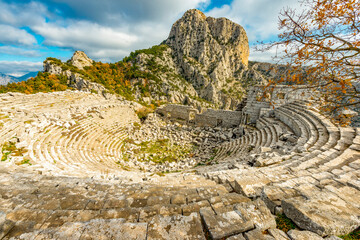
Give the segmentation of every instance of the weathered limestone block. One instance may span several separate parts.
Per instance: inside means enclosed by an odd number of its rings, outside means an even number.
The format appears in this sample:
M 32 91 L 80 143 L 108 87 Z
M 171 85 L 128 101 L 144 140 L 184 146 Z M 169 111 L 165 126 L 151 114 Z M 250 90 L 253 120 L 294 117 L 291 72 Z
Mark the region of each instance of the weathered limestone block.
M 278 163 L 282 161 L 282 158 L 280 156 L 276 156 L 274 157 L 261 157 L 257 158 L 254 164 L 255 167 L 262 167 L 272 165 Z
M 15 224 L 14 222 L 7 219 L 6 218 L 6 214 L 4 212 L 0 212 L 0 239 L 1 239 L 12 229 Z
M 187 216 L 194 212 L 199 212 L 201 208 L 206 207 L 210 207 L 210 203 L 206 200 L 201 201 L 197 202 L 196 202 L 185 205 L 182 207 L 182 211 L 183 215 Z
M 282 207 L 286 216 L 293 220 L 299 227 L 316 233 L 322 236 L 331 235 L 339 235 L 348 234 L 360 226 L 360 209 L 346 202 L 331 192 L 325 191 L 320 191 L 311 194 L 311 198 L 307 199 L 303 197 L 297 197 L 289 199 L 284 199 L 282 202 Z
M 291 230 L 286 233 L 290 236 L 291 240 L 322 240 L 323 238 L 316 234 L 312 232 L 308 231 Z
M 141 208 L 139 214 L 139 220 L 140 222 L 144 222 L 149 220 L 156 215 L 159 214 L 161 206 L 159 205 L 155 205 L 153 206 L 149 206 Z
M 162 204 L 167 205 L 165 204 L 170 204 L 170 197 L 168 196 L 150 196 L 147 200 L 147 205 L 150 206 L 156 205 L 158 204 Z
M 51 228 L 43 230 L 39 230 L 32 233 L 27 233 L 23 234 L 18 237 L 20 239 L 30 239 L 49 240 L 47 239 L 65 240 L 69 239 L 73 240 L 110 239 L 124 239 L 145 240 L 147 231 L 147 223 L 125 223 L 125 219 L 112 219 L 108 220 L 100 219 L 95 219 L 88 222 L 77 222 L 73 223 L 69 222 L 57 228 Z
M 22 234 L 15 239 L 27 240 L 27 239 L 48 240 L 50 239 L 65 240 L 69 239 L 76 240 L 80 239 L 82 232 L 84 231 L 85 223 L 67 223 L 62 226 L 58 228 L 52 229 L 39 230 L 34 232 L 26 233 Z M 123 219 L 119 221 L 123 222 Z
M 269 210 L 266 205 L 261 199 L 257 199 L 257 200 L 250 202 L 242 203 L 235 205 L 234 209 L 240 211 L 238 210 L 244 209 L 252 220 L 256 228 L 262 231 L 273 228 L 276 228 L 276 222 L 274 217 Z
M 325 188 L 331 192 L 335 193 L 338 196 L 345 201 L 353 205 L 358 208 L 360 208 L 360 191 L 355 188 L 347 186 L 333 180 L 329 180 L 326 185 Z
M 107 220 L 98 219 L 90 221 L 86 226 L 80 238 L 85 240 L 96 239 L 125 239 L 144 240 L 146 239 L 147 227 L 147 223 L 122 223 L 124 219 L 113 219 Z
M 99 216 L 105 219 L 126 218 L 128 222 L 129 221 L 137 221 L 137 220 L 139 217 L 139 213 L 138 209 L 130 208 L 120 208 L 118 209 L 114 208 L 116 209 L 109 209 L 101 210 L 99 214 Z
M 198 213 L 193 213 L 188 216 L 184 216 L 178 215 L 166 217 L 156 216 L 149 222 L 147 240 L 167 240 L 169 239 L 180 240 L 205 239 L 202 228 L 200 217 Z
M 330 237 L 326 237 L 325 240 L 340 240 L 342 239 L 336 236 L 328 236 Z
M 274 240 L 276 239 L 271 236 L 266 234 L 264 234 L 261 230 L 257 229 L 253 229 L 255 230 L 252 230 L 248 232 L 244 233 L 245 238 L 248 240 Z
M 273 237 L 276 239 L 274 240 L 290 240 L 290 239 L 287 234 L 282 231 L 283 230 L 277 229 L 268 229 L 269 234 Z
M 248 197 L 256 196 L 260 196 L 262 188 L 267 184 L 271 182 L 268 178 L 260 173 L 259 174 L 255 174 L 251 176 L 244 176 L 240 178 L 235 179 L 234 190 L 238 193 L 243 194 Z
M 10 236 L 15 236 L 19 235 L 25 231 L 29 229 L 39 229 L 44 225 L 45 228 L 53 223 L 52 219 L 49 219 L 49 216 L 54 215 L 56 215 L 51 213 L 53 212 L 43 210 L 39 210 L 25 209 L 20 208 L 14 210 L 7 213 L 6 218 L 11 221 L 16 222 L 9 232 Z M 69 217 L 70 213 L 69 215 L 58 219 L 58 222 L 61 222 L 61 226 L 63 224 L 63 220 L 71 218 L 72 220 L 74 216 Z
M 171 204 L 177 204 L 181 205 L 182 204 L 186 204 L 186 196 L 178 194 L 174 195 L 171 198 Z
M 169 205 L 160 205 L 159 214 L 163 215 L 164 216 L 168 216 L 177 214 L 181 214 L 182 212 L 181 206 L 176 205 L 172 204 L 167 204 Z
M 281 205 L 281 200 L 285 198 L 284 197 L 285 194 L 281 187 L 273 186 L 267 186 L 265 187 L 264 187 L 261 194 L 261 198 L 265 203 L 272 213 L 274 213 L 276 207 Z
M 254 228 L 254 224 L 250 217 L 244 209 L 240 209 L 241 214 L 235 211 L 226 212 L 224 213 L 220 213 L 216 215 L 211 208 L 203 208 L 200 210 L 200 214 L 204 222 L 206 227 L 210 234 L 213 239 L 219 239 L 241 233 Z
M 248 198 L 242 195 L 235 193 L 229 193 L 221 197 L 222 201 L 226 206 L 229 205 L 237 204 L 238 203 L 248 202 L 252 201 Z
M 239 234 L 232 236 L 226 239 L 229 240 L 246 240 L 243 235 L 244 234 Z

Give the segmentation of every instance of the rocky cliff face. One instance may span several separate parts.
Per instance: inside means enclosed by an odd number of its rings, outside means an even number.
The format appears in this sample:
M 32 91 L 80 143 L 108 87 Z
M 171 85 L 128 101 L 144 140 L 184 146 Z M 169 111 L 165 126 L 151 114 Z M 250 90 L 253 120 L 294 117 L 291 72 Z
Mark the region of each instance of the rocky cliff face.
M 225 18 L 218 18 L 206 17 L 201 11 L 193 9 L 188 11 L 177 21 L 173 25 L 168 38 L 163 42 L 168 48 L 162 58 L 166 60 L 159 65 L 169 66 L 189 83 L 196 92 L 196 96 L 212 103 L 216 108 L 231 109 L 235 109 L 245 95 L 248 87 L 254 84 L 262 84 L 266 83 L 268 78 L 272 78 L 275 74 L 269 73 L 262 68 L 271 71 L 270 63 L 264 67 L 262 63 L 249 64 L 248 60 L 249 54 L 249 46 L 247 36 L 245 30 L 239 25 Z M 138 58 L 133 61 L 134 64 L 144 63 L 141 61 L 147 57 L 143 56 L 141 59 Z M 149 70 L 146 65 L 142 64 L 145 70 Z
M 187 80 L 191 82 L 201 97 L 218 105 L 223 108 L 232 108 L 237 104 L 239 99 L 227 97 L 232 94 L 226 94 L 231 87 L 234 87 L 236 80 L 243 69 L 247 69 L 249 52 L 249 48 L 247 36 L 245 30 L 239 25 L 225 18 L 218 18 L 206 17 L 201 11 L 193 9 L 186 12 L 181 19 L 174 23 L 166 43 L 173 51 L 178 67 L 182 69 L 182 73 Z M 240 85 L 236 89 L 241 93 Z
M 176 57 L 183 66 L 191 67 L 191 62 L 183 59 L 189 58 L 201 64 L 209 77 L 220 87 L 222 82 L 229 78 L 233 78 L 236 71 L 248 65 L 249 49 L 247 36 L 245 31 L 240 25 L 236 24 L 225 18 L 216 19 L 211 17 L 206 17 L 203 13 L 198 10 L 188 10 L 173 26 L 166 42 L 174 51 Z M 187 71 L 183 73 L 189 74 Z

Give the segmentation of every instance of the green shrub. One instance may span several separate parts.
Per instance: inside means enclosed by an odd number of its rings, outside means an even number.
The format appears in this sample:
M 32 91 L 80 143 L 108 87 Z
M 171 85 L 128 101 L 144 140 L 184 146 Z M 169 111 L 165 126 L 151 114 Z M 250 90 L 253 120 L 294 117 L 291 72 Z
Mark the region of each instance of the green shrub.
M 357 229 L 351 233 L 346 235 L 338 236 L 341 238 L 345 240 L 360 240 L 360 228 Z
M 139 119 L 143 121 L 144 120 L 147 118 L 148 114 L 152 113 L 153 111 L 153 109 L 144 107 L 145 108 L 142 108 L 137 111 L 136 112 L 137 116 L 138 114 Z
M 279 214 L 276 216 L 276 220 L 277 228 L 285 232 L 285 233 L 292 229 L 296 229 L 297 228 L 294 222 L 290 219 L 284 214 Z

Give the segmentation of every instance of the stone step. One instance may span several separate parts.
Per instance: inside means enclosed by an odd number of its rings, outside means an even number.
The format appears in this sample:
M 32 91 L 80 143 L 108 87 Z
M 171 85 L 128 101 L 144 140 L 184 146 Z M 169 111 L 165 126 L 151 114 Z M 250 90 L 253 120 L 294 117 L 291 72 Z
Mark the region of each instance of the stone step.
M 193 181 L 195 176 L 184 176 L 184 184 L 199 185 L 196 189 L 180 187 L 161 187 L 154 185 L 142 185 L 138 184 L 116 187 L 112 184 L 86 179 L 71 178 L 65 177 L 35 176 L 31 174 L 2 174 L 0 182 L 7 185 L 0 185 L 0 193 L 1 211 L 5 211 L 6 221 L 14 223 L 12 227 L 6 234 L 4 239 L 26 239 L 36 237 L 36 239 L 78 238 L 86 236 L 96 236 L 108 238 L 126 236 L 130 237 L 145 236 L 149 239 L 204 239 L 205 235 L 204 229 L 208 228 L 210 233 L 217 239 L 214 231 L 217 227 L 212 225 L 212 218 L 223 215 L 225 220 L 228 216 L 240 217 L 239 213 L 250 216 L 251 222 L 241 231 L 234 231 L 230 228 L 222 228 L 222 235 L 227 237 L 235 234 L 253 229 L 254 227 L 263 229 L 274 228 L 275 221 L 263 202 L 258 200 L 253 202 L 249 199 L 236 193 L 228 193 L 222 185 L 212 185 L 208 187 L 198 187 L 205 185 L 203 181 Z M 204 209 L 211 209 L 212 215 L 204 216 Z M 102 228 L 108 231 L 102 232 Z

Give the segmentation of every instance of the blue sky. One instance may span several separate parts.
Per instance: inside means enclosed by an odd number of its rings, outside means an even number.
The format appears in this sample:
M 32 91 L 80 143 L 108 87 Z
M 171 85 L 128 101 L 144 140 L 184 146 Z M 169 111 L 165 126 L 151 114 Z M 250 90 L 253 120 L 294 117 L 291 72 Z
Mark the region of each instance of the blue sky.
M 275 38 L 278 33 L 277 26 L 278 13 L 283 8 L 288 6 L 293 7 L 299 6 L 297 0 L 154 0 L 101 0 L 5 0 L 0 0 L 0 72 L 19 76 L 30 71 L 37 71 L 42 70 L 42 62 L 47 57 L 55 57 L 65 60 L 69 59 L 75 50 L 84 50 L 93 60 L 108 62 L 118 61 L 131 52 L 137 49 L 147 48 L 159 43 L 167 37 L 174 22 L 188 9 L 196 8 L 204 12 L 207 16 L 218 17 L 226 17 L 233 21 L 242 25 L 247 32 L 250 45 L 254 45 L 258 41 L 268 41 Z M 251 51 L 250 60 L 271 61 L 271 56 L 275 52 L 262 53 Z

